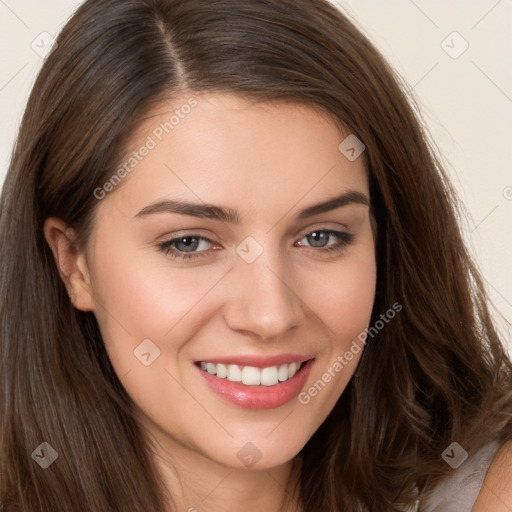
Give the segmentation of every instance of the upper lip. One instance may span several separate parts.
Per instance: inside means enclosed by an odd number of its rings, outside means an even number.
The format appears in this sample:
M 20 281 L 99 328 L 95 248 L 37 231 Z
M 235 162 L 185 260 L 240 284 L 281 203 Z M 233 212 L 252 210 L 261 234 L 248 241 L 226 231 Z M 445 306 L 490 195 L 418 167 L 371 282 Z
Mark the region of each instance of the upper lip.
M 311 355 L 296 354 L 288 353 L 286 354 L 280 354 L 272 356 L 246 355 L 222 356 L 214 357 L 210 357 L 196 361 L 198 363 L 200 362 L 220 364 L 234 364 L 242 366 L 249 366 L 259 368 L 278 366 L 295 362 L 305 362 L 315 357 Z

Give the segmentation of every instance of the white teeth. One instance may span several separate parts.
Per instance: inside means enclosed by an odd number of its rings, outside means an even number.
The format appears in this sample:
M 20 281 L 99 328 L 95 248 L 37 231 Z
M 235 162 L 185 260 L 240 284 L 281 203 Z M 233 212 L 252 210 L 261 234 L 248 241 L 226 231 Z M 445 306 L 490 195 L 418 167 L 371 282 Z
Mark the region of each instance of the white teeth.
M 230 381 L 235 382 L 241 382 L 246 385 L 252 386 L 256 385 L 273 386 L 279 383 L 287 380 L 294 376 L 303 363 L 298 362 L 263 368 L 262 369 L 249 366 L 241 367 L 234 364 L 226 365 L 221 363 L 217 364 L 209 362 L 200 362 L 200 366 L 202 370 L 223 379 L 226 378 Z
M 243 384 L 248 385 L 260 385 L 261 379 L 261 372 L 258 368 L 247 366 L 245 366 L 242 371 L 242 380 Z
M 294 363 L 290 363 L 288 369 L 289 374 L 289 378 L 291 378 L 296 372 L 298 368 L 298 363 L 292 362 Z
M 236 382 L 241 382 L 242 380 L 242 372 L 238 366 L 236 365 L 228 365 L 227 378 L 229 381 Z
M 277 384 L 279 380 L 278 377 L 278 370 L 276 366 L 272 367 L 270 367 L 262 369 L 261 372 L 261 384 L 267 386 L 272 386 Z
M 218 378 L 226 378 L 227 376 L 227 369 L 226 365 L 222 364 L 217 364 L 216 373 Z
M 288 380 L 289 376 L 288 368 L 288 364 L 284 364 L 280 366 L 278 372 L 278 380 L 280 381 L 284 381 Z

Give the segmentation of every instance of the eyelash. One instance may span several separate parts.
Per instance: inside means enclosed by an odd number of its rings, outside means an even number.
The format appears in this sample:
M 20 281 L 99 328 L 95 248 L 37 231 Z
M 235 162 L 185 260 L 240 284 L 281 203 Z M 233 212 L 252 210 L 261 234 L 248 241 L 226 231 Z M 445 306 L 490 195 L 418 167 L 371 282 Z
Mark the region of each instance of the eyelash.
M 173 258 L 183 260 L 203 257 L 208 256 L 210 251 L 203 251 L 187 253 L 172 248 L 173 244 L 184 239 L 188 239 L 192 238 L 201 241 L 206 241 L 212 243 L 210 239 L 202 236 L 198 236 L 191 233 L 184 236 L 176 237 L 158 244 L 158 248 L 167 255 L 169 255 Z M 355 237 L 353 234 L 332 230 L 314 230 L 303 235 L 301 239 L 315 233 L 325 233 L 336 236 L 339 240 L 336 244 L 322 248 L 318 248 L 319 252 L 327 253 L 340 252 L 350 245 L 354 241 Z M 310 247 L 314 249 L 316 247 Z

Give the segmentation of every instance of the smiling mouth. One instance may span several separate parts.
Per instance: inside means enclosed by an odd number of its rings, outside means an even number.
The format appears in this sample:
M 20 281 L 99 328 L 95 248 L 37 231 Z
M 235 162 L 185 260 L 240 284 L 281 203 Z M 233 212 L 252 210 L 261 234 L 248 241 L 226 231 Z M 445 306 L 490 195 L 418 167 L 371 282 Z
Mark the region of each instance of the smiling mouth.
M 242 356 L 235 356 L 218 359 L 213 357 L 208 361 L 195 361 L 198 374 L 210 389 L 225 401 L 243 408 L 256 410 L 277 408 L 290 402 L 298 395 L 308 379 L 315 362 L 315 357 L 296 354 L 289 354 L 272 357 Z M 219 359 L 224 361 L 219 364 Z
M 259 368 L 252 366 L 243 366 L 235 364 L 228 364 L 205 362 L 200 361 L 195 364 L 204 371 L 220 379 L 225 379 L 231 382 L 241 383 L 248 386 L 274 386 L 282 382 L 285 382 L 293 377 L 308 361 L 300 361 L 273 366 Z

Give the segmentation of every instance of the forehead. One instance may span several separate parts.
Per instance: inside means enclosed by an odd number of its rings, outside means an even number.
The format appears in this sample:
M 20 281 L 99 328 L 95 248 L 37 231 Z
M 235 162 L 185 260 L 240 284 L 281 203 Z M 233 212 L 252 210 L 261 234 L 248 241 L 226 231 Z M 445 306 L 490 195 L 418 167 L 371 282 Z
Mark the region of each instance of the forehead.
M 367 173 L 363 154 L 354 160 L 347 158 L 343 143 L 351 134 L 324 112 L 309 105 L 278 102 L 259 103 L 233 95 L 219 94 L 184 95 L 169 102 L 162 102 L 150 111 L 130 139 L 118 168 L 125 168 L 124 177 L 109 198 L 121 203 L 127 214 L 136 214 L 135 209 L 149 201 L 170 196 L 212 202 L 218 201 L 242 209 L 249 206 L 269 208 L 269 204 L 286 204 L 291 207 L 307 195 L 309 202 L 350 189 L 368 193 Z

